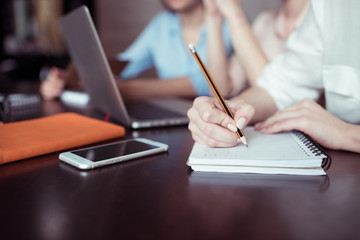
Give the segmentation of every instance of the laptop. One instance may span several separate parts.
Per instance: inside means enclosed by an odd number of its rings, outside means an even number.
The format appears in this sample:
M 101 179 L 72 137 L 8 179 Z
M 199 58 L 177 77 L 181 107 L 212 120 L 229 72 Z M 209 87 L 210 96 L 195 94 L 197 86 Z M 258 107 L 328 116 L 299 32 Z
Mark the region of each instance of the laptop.
M 124 102 L 119 90 L 100 41 L 89 11 L 85 5 L 74 10 L 60 19 L 60 27 L 66 42 L 68 50 L 72 60 L 75 64 L 76 68 L 84 86 L 86 92 L 89 94 L 92 105 L 97 109 L 108 114 L 115 120 L 119 122 L 123 125 L 134 129 L 175 125 L 183 125 L 188 123 L 186 112 L 191 107 L 192 101 L 183 99 L 155 99 L 138 102 L 128 103 Z

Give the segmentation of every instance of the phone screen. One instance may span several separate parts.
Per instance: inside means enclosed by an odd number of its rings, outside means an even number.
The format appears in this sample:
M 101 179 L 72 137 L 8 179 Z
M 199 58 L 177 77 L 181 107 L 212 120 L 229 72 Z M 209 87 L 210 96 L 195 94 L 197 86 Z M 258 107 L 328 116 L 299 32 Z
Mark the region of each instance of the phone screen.
M 127 155 L 157 148 L 159 147 L 152 145 L 137 141 L 123 141 L 125 142 L 116 143 L 103 146 L 96 147 L 88 149 L 79 150 L 70 152 L 72 153 L 87 159 L 91 161 L 96 162 L 111 158 Z

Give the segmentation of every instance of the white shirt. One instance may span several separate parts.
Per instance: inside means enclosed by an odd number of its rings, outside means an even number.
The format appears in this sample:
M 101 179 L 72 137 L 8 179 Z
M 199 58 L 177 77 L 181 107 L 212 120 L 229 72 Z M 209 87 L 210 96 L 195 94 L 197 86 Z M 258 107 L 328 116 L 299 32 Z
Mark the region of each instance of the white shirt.
M 326 109 L 331 113 L 339 118 L 351 123 L 360 123 L 360 16 L 360 0 L 315 0 L 301 26 L 288 39 L 286 52 L 278 56 L 266 67 L 262 76 L 258 79 L 257 84 L 268 91 L 273 98 L 278 108 L 282 109 L 305 98 L 318 99 L 321 93 L 325 92 Z
M 286 49 L 285 47 L 286 41 L 290 33 L 286 29 L 285 25 L 291 24 L 292 31 L 299 27 L 310 5 L 310 0 L 303 8 L 301 12 L 298 16 L 295 22 L 289 22 L 285 17 L 286 14 L 284 6 L 287 4 L 283 4 L 283 7 L 279 10 L 275 11 L 271 10 L 264 11 L 259 14 L 254 21 L 252 25 L 252 30 L 254 35 L 266 57 L 271 61 L 275 57 L 279 54 L 284 52 Z M 247 76 L 245 71 L 240 60 L 236 57 L 236 53 L 231 57 L 230 64 L 229 75 L 232 81 L 233 89 L 231 95 L 235 96 L 245 89 L 249 87 Z

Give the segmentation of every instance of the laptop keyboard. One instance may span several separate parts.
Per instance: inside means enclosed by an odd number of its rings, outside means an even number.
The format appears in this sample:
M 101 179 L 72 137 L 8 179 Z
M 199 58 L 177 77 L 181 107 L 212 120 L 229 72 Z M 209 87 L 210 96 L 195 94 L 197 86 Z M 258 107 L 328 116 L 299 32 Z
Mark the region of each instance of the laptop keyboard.
M 132 103 L 126 104 L 127 110 L 130 116 L 136 119 L 142 120 L 146 120 L 146 119 L 150 120 L 157 119 L 174 118 L 183 117 L 183 115 L 179 113 L 166 109 L 160 107 L 149 103 L 141 102 L 143 103 Z

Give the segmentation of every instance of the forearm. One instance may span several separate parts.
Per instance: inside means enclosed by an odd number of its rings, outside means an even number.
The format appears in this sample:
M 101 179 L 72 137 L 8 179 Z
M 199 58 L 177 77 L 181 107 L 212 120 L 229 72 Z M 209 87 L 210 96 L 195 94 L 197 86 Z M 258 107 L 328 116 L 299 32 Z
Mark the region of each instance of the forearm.
M 188 77 L 185 77 L 168 80 L 161 80 L 156 78 L 150 79 L 135 79 L 124 81 L 117 81 L 121 93 L 125 100 L 138 100 L 150 98 L 158 98 L 177 97 L 192 98 L 196 96 L 196 93 L 190 80 Z
M 239 8 L 235 8 L 230 12 L 226 16 L 229 23 L 231 35 L 236 56 L 237 56 L 241 63 L 249 80 L 250 86 L 256 85 L 256 81 L 262 73 L 264 68 L 267 64 L 268 60 L 260 46 L 252 31 L 251 27 L 248 22 L 245 15 L 240 7 Z
M 228 61 L 226 52 L 225 47 L 222 36 L 222 18 L 218 16 L 207 16 L 206 21 L 207 28 L 208 50 L 208 69 L 212 76 L 217 86 L 225 98 L 232 92 L 232 84 L 228 72 Z
M 235 100 L 243 100 L 254 107 L 255 109 L 255 114 L 251 120 L 250 119 L 250 124 L 254 124 L 260 121 L 264 120 L 273 114 L 278 110 L 274 101 L 270 94 L 264 89 L 256 86 L 252 87 L 251 87 L 238 96 L 232 99 Z

